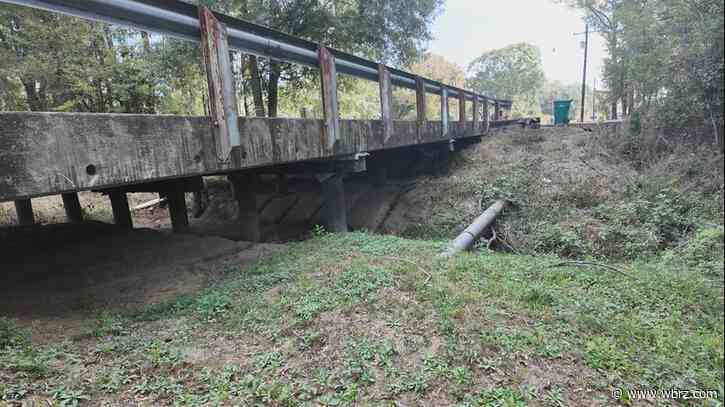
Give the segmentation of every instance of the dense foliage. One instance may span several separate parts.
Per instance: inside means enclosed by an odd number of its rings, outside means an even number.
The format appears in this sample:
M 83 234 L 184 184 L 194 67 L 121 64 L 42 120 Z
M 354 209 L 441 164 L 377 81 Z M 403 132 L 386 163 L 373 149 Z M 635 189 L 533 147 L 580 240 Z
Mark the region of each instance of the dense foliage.
M 624 115 L 646 115 L 654 117 L 660 124 L 670 128 L 707 127 L 707 136 L 716 144 L 722 145 L 723 111 L 723 0 L 627 0 L 568 0 L 568 4 L 586 10 L 590 25 L 600 31 L 606 40 L 609 57 L 605 60 L 604 79 L 609 90 L 610 115 L 614 118 Z
M 544 74 L 541 64 L 541 57 L 540 50 L 536 47 L 526 43 L 519 43 L 503 48 L 485 52 L 471 63 L 468 68 L 469 77 L 468 83 L 470 87 L 479 91 L 501 99 L 514 100 L 514 113 L 520 113 L 526 115 L 530 115 L 538 112 L 538 105 L 537 96 L 544 82 Z
M 21 7 L 2 5 L 0 12 L 0 110 L 15 110 L 203 114 L 206 86 L 197 45 L 169 39 L 159 36 Z M 204 4 L 215 10 L 256 22 L 288 33 L 343 50 L 396 65 L 409 63 L 417 58 L 425 41 L 430 39 L 430 26 L 443 0 L 422 0 L 368 1 L 264 0 L 204 0 Z M 292 92 L 297 88 L 314 84 L 314 71 L 304 68 L 237 54 L 234 59 L 243 113 L 276 116 L 278 112 L 280 91 Z

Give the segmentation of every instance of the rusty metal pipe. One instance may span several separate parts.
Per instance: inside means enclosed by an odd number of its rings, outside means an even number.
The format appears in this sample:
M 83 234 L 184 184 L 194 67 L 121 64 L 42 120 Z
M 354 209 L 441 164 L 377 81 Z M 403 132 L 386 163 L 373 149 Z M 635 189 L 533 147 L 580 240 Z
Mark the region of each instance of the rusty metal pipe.
M 470 248 L 476 240 L 487 228 L 491 226 L 496 218 L 507 206 L 508 202 L 504 200 L 497 200 L 478 217 L 460 234 L 454 239 L 448 247 L 441 255 L 443 257 L 449 257 Z

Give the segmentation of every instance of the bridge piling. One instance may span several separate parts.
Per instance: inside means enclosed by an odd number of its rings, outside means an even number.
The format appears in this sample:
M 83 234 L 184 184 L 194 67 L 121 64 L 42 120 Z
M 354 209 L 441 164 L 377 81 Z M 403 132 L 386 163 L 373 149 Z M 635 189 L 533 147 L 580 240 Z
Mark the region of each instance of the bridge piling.
M 67 220 L 72 223 L 78 223 L 82 222 L 82 211 L 78 196 L 78 194 L 74 192 L 69 193 L 62 193 L 62 199 Z
M 118 227 L 125 230 L 129 230 L 133 229 L 133 225 L 126 193 L 118 189 L 109 192 L 108 194 L 111 204 L 114 222 Z
M 344 174 L 340 173 L 334 173 L 332 174 L 325 174 L 317 178 L 321 181 L 322 187 L 322 191 L 323 205 L 321 214 L 322 216 L 322 222 L 327 231 L 335 233 L 342 233 L 347 232 L 348 228 L 346 204 L 343 179 Z
M 172 227 L 172 231 L 175 233 L 184 233 L 189 231 L 189 223 L 185 198 L 184 188 L 176 183 L 171 183 L 167 189 L 163 193 L 167 198 L 169 215 L 171 219 Z
M 257 199 L 257 192 L 259 188 L 259 175 L 255 173 L 239 173 L 235 174 L 230 174 L 228 178 L 233 187 L 233 195 L 237 203 L 238 209 L 238 219 L 237 219 L 240 235 L 243 240 L 254 242 L 258 242 L 262 241 L 261 225 L 261 215 L 258 208 Z
M 20 200 L 15 200 L 14 203 L 19 224 L 24 226 L 27 225 L 31 225 L 35 223 L 33 211 L 32 204 L 30 199 L 22 199 Z

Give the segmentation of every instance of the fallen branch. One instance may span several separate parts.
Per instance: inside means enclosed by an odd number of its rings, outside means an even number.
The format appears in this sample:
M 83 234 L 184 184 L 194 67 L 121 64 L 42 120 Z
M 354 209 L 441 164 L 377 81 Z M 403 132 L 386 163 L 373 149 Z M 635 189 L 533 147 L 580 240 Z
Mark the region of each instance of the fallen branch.
M 593 267 L 597 267 L 616 272 L 628 278 L 635 280 L 640 280 L 638 278 L 616 267 L 604 264 L 592 262 L 582 261 L 566 261 L 558 263 L 547 266 L 550 268 L 567 266 L 586 267 L 588 266 Z
M 428 284 L 431 280 L 432 278 L 432 274 L 430 273 L 424 268 L 418 264 L 410 260 L 403 258 L 388 256 L 382 256 L 382 258 L 392 260 L 404 262 L 412 265 L 418 268 L 419 271 L 423 273 L 427 277 L 425 281 L 424 280 L 424 284 Z

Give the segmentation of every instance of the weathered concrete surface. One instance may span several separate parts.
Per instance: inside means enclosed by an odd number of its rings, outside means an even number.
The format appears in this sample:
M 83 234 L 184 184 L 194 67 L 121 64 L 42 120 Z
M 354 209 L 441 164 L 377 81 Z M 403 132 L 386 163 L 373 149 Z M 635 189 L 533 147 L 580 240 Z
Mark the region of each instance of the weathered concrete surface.
M 0 116 L 0 201 L 92 189 L 96 190 L 173 178 L 188 177 L 300 161 L 427 143 L 444 141 L 448 139 L 474 136 L 472 121 L 463 126 L 450 124 L 447 138 L 443 137 L 441 121 L 425 121 L 419 139 L 417 123 L 413 121 L 394 121 L 392 136 L 385 142 L 382 122 L 377 120 L 339 120 L 340 137 L 332 152 L 325 152 L 323 120 L 274 118 L 239 118 L 241 145 L 232 151 L 232 165 L 220 167 L 217 161 L 211 123 L 207 117 L 190 117 L 163 115 L 2 112 Z

